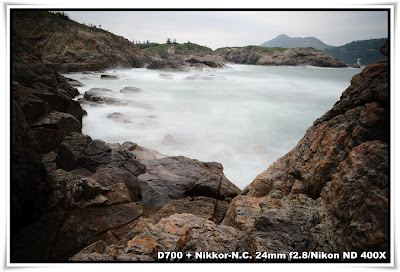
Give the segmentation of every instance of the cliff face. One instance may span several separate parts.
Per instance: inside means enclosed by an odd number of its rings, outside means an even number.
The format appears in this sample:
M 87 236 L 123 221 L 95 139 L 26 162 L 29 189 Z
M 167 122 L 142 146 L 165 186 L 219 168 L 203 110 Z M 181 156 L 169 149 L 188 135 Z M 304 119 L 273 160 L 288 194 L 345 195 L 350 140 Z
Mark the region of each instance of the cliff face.
M 346 65 L 342 62 L 326 53 L 313 48 L 294 48 L 290 49 L 280 48 L 271 48 L 252 46 L 246 46 L 248 47 L 232 48 L 224 48 L 218 49 L 214 52 L 228 61 L 240 64 L 267 65 L 277 66 L 282 65 L 307 65 L 323 67 L 345 67 Z
M 109 68 L 119 67 L 124 68 L 141 67 L 151 61 L 149 57 L 129 41 L 124 38 L 98 28 L 86 26 L 55 15 L 44 11 L 12 11 L 12 16 L 13 40 L 17 40 L 24 44 L 29 44 L 29 48 L 45 63 L 52 64 L 59 72 L 86 71 L 94 71 Z

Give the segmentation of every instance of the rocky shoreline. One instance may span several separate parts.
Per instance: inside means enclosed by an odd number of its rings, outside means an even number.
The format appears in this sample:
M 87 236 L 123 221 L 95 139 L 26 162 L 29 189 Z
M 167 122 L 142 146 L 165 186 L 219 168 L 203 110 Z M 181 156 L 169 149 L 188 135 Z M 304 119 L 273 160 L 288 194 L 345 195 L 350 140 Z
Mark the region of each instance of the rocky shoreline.
M 303 66 L 307 65 L 321 67 L 332 67 L 337 68 L 346 67 L 347 65 L 341 61 L 322 51 L 312 48 L 293 48 L 289 49 L 283 48 L 273 48 L 254 46 L 249 46 L 245 47 L 220 48 L 214 52 L 228 61 L 239 64 L 263 65 L 274 66 Z
M 148 57 L 130 48 L 133 56 L 102 63 L 85 60 L 66 62 L 57 58 L 51 61 L 40 42 L 46 35 L 40 31 L 46 26 L 27 26 L 31 17 L 14 17 L 14 30 L 12 38 L 12 101 L 11 144 L 12 150 L 11 177 L 11 262 L 86 261 L 157 261 L 157 251 L 206 252 L 254 252 L 261 251 L 287 253 L 293 251 L 302 252 L 389 251 L 389 170 L 389 102 L 388 60 L 366 66 L 360 74 L 356 75 L 333 108 L 314 122 L 294 149 L 278 160 L 241 191 L 224 176 L 222 164 L 214 162 L 202 162 L 180 156 L 168 157 L 130 142 L 112 144 L 97 140 L 81 133 L 83 111 L 79 103 L 71 99 L 79 93 L 59 72 L 104 69 L 107 62 L 110 66 L 118 63 L 133 67 L 144 64 Z M 109 55 L 114 56 L 125 50 L 125 43 L 119 39 L 113 42 L 124 45 Z M 77 40 L 86 35 L 84 30 L 74 25 L 70 30 L 76 29 Z M 211 67 L 212 63 L 197 59 L 194 63 Z M 102 50 L 91 50 L 94 58 Z M 389 52 L 386 43 L 385 56 Z

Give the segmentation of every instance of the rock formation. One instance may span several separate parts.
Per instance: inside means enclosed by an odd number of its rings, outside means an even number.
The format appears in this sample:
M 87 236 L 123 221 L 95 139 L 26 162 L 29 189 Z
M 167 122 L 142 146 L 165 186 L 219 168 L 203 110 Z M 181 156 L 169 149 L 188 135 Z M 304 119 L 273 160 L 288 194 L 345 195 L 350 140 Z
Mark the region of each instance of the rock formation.
M 212 251 L 221 253 L 266 251 L 280 253 L 310 251 L 332 252 L 353 251 L 389 251 L 388 203 L 389 185 L 389 101 L 388 64 L 386 60 L 365 67 L 361 73 L 353 77 L 351 84 L 331 110 L 315 121 L 295 148 L 272 165 L 241 192 L 224 176 L 222 165 L 215 162 L 202 162 L 180 156 L 168 157 L 130 142 L 111 144 L 81 134 L 81 120 L 85 113 L 77 102 L 71 99 L 79 93 L 57 70 L 101 68 L 102 64 L 95 61 L 91 64 L 76 58 L 87 51 L 83 49 L 75 54 L 76 61 L 57 65 L 56 61 L 51 63 L 48 55 L 39 50 L 45 22 L 27 26 L 32 17 L 15 16 L 12 44 L 12 100 L 11 145 L 12 149 L 11 176 L 11 262 L 69 261 L 157 261 L 157 251 L 178 251 L 187 252 Z M 86 96 L 96 103 L 105 101 L 107 89 L 88 91 Z M 33 34 L 31 42 L 26 41 Z
M 222 56 L 225 60 L 240 64 L 267 65 L 277 66 L 284 65 L 294 66 L 299 65 L 308 65 L 322 67 L 346 67 L 346 64 L 326 53 L 313 48 L 293 48 L 289 49 L 281 48 L 271 48 L 252 46 L 243 47 L 221 48 L 216 50 L 215 54 Z
M 126 39 L 94 26 L 86 26 L 75 22 L 66 18 L 44 11 L 13 10 L 12 15 L 13 40 L 19 40 L 22 45 L 31 48 L 33 52 L 46 63 L 50 64 L 60 72 L 85 71 L 96 71 L 108 68 L 120 67 L 123 68 L 142 67 L 152 59 L 144 53 L 131 42 Z M 28 55 L 22 56 L 20 57 L 30 57 Z

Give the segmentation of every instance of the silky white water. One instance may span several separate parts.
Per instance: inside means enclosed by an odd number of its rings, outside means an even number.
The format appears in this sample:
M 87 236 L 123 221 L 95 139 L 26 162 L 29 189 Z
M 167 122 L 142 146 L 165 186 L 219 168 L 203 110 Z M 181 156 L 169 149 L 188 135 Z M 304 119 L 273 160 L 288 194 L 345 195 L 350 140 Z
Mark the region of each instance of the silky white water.
M 88 74 L 74 73 L 65 76 L 81 81 L 86 86 L 78 87 L 81 97 L 85 92 L 94 87 L 111 89 L 112 93 L 105 96 L 131 102 L 127 105 L 98 104 L 93 102 L 81 104 L 88 114 L 83 119 L 83 133 L 110 143 L 129 141 L 135 142 L 144 147 L 156 150 L 166 155 L 181 155 L 203 161 L 214 161 L 222 163 L 227 178 L 242 189 L 277 159 L 292 149 L 302 137 L 313 121 L 330 109 L 350 83 L 351 77 L 362 70 L 347 68 L 284 67 L 252 66 L 248 65 L 229 65 L 232 69 L 217 69 L 195 70 L 188 72 L 168 72 L 148 69 L 108 70 L 106 74 L 119 76 L 117 80 L 102 80 L 99 73 Z M 141 88 L 139 92 L 119 93 L 126 86 Z M 114 112 L 122 113 L 123 117 L 119 119 L 106 118 Z

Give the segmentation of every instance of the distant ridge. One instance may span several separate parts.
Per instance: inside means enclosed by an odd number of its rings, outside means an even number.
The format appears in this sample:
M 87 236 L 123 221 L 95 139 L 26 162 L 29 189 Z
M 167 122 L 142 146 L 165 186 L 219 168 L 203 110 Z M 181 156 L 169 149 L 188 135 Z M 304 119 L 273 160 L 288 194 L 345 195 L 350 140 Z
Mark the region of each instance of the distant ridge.
M 305 38 L 297 37 L 289 37 L 288 35 L 282 34 L 269 41 L 263 43 L 259 46 L 268 47 L 280 47 L 287 48 L 308 47 L 312 47 L 319 50 L 325 50 L 323 49 L 334 47 L 324 43 L 320 40 L 314 37 L 303 37 Z
M 383 38 L 379 39 L 375 39 L 354 41 L 338 47 L 333 47 L 322 50 L 347 64 L 353 64 L 357 62 L 357 59 L 361 59 L 361 65 L 367 65 L 388 58 L 380 53 L 380 49 L 385 42 L 386 42 L 387 38 Z

